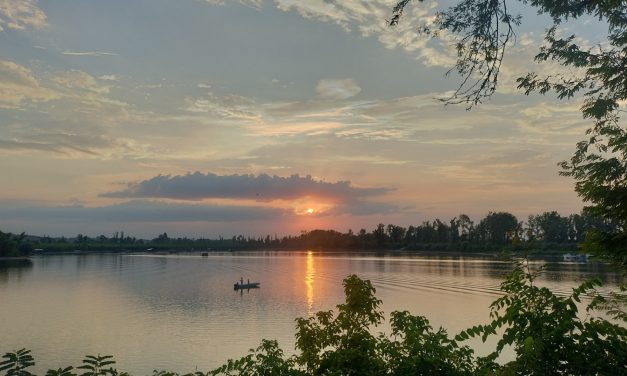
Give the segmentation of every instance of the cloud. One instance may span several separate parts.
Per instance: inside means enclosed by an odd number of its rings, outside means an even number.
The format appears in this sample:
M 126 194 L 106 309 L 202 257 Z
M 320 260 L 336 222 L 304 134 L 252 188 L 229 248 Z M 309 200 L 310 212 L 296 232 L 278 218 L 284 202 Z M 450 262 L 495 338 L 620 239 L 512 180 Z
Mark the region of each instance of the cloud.
M 68 155 L 72 152 L 76 152 L 95 155 L 95 153 L 85 148 L 69 144 L 60 144 L 52 142 L 48 142 L 8 140 L 0 139 L 0 150 L 19 151 L 45 151 Z
M 4 31 L 5 29 L 24 30 L 28 27 L 31 27 L 35 29 L 40 29 L 47 26 L 47 18 L 45 14 L 37 5 L 37 0 L 0 0 L 0 31 Z
M 11 61 L 4 60 L 0 60 L 0 108 L 17 108 L 25 101 L 47 101 L 58 97 L 58 95 L 53 91 L 41 86 L 31 70 Z
M 119 111 L 120 108 L 125 108 L 126 104 L 106 96 L 109 92 L 111 86 L 103 85 L 88 73 L 78 70 L 73 70 L 57 73 L 44 82 L 40 81 L 30 69 L 11 61 L 0 59 L 0 108 L 15 109 L 22 107 L 27 102 L 47 102 L 53 100 L 60 100 L 73 103 L 72 109 L 79 112 L 85 112 L 86 108 L 107 108 L 109 112 Z M 114 77 L 105 77 L 111 79 Z
M 120 77 L 116 75 L 102 75 L 98 77 L 98 79 L 106 81 L 119 81 L 120 79 Z
M 247 6 L 257 9 L 261 9 L 264 0 L 237 0 L 238 3 Z M 224 0 L 200 0 L 208 3 L 211 5 L 224 5 Z
M 114 53 L 98 51 L 86 51 L 82 52 L 72 51 L 66 51 L 62 52 L 63 55 L 74 56 L 88 56 L 92 57 L 107 56 L 118 56 L 118 54 Z
M 391 17 L 393 8 L 397 1 L 381 0 L 314 0 L 310 1 L 292 0 L 275 0 L 278 9 L 285 11 L 295 11 L 305 18 L 334 23 L 348 31 L 356 30 L 365 37 L 374 36 L 388 49 L 401 48 L 414 55 L 427 66 L 452 66 L 456 60 L 456 53 L 452 46 L 450 37 L 444 33 L 439 34 L 441 41 L 428 39 L 428 37 L 417 32 L 417 25 L 429 25 L 433 23 L 438 4 L 435 0 L 420 1 L 415 5 L 409 5 L 405 10 L 404 15 L 396 27 L 389 27 L 386 20 Z
M 88 91 L 96 93 L 108 93 L 110 87 L 100 85 L 94 77 L 85 72 L 77 70 L 69 70 L 71 71 L 62 72 L 52 79 L 52 81 L 68 89 L 76 89 Z
M 209 91 L 206 97 L 196 98 L 186 98 L 187 106 L 184 110 L 194 113 L 204 113 L 216 115 L 223 118 L 229 119 L 249 121 L 258 121 L 261 115 L 257 112 L 258 106 L 253 99 L 237 95 L 218 96 Z
M 382 195 L 392 190 L 388 188 L 365 188 L 355 187 L 348 181 L 340 181 L 332 183 L 314 179 L 310 176 L 302 177 L 298 175 L 287 177 L 272 176 L 264 174 L 258 175 L 218 175 L 211 173 L 204 174 L 197 172 L 192 174 L 172 176 L 157 176 L 150 179 L 135 183 L 131 183 L 127 189 L 115 192 L 103 193 L 101 197 L 120 198 L 164 198 L 186 200 L 217 199 L 239 199 L 263 201 L 292 200 L 308 197 L 314 197 L 333 201 L 346 202 L 361 198 Z
M 358 94 L 361 90 L 355 80 L 351 79 L 334 80 L 330 79 L 323 79 L 318 82 L 316 89 L 317 94 L 322 98 L 335 99 L 348 99 Z
M 45 220 L 71 222 L 92 222 L 96 221 L 117 222 L 224 222 L 268 220 L 277 219 L 293 215 L 291 211 L 279 208 L 251 206 L 229 205 L 198 205 L 174 203 L 168 203 L 156 201 L 133 200 L 123 203 L 105 206 L 91 207 L 80 205 L 50 206 L 22 206 L 4 207 L 0 214 L 0 220 L 27 220 L 38 221 Z
M 8 135 L 0 135 L 0 151 L 15 153 L 34 151 L 51 152 L 63 158 L 73 157 L 82 159 L 89 158 L 109 159 L 114 158 L 132 158 L 143 157 L 148 151 L 145 146 L 129 138 L 101 134 L 85 133 L 53 132 L 44 132 L 40 130 L 36 133 L 29 129 L 20 131 L 2 132 Z

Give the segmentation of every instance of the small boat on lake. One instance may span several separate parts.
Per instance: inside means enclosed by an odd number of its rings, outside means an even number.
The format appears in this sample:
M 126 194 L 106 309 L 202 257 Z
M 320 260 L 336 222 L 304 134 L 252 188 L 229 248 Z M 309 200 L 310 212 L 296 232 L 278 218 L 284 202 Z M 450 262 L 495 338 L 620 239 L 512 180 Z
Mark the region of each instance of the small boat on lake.
M 234 285 L 234 290 L 249 289 L 259 288 L 260 287 L 260 283 L 258 282 L 252 282 L 244 284 L 236 283 Z
M 234 290 L 251 289 L 259 288 L 260 286 L 260 282 L 250 282 L 250 280 L 248 280 L 246 284 L 243 282 L 243 278 L 241 278 L 240 281 L 235 283 L 234 286 Z

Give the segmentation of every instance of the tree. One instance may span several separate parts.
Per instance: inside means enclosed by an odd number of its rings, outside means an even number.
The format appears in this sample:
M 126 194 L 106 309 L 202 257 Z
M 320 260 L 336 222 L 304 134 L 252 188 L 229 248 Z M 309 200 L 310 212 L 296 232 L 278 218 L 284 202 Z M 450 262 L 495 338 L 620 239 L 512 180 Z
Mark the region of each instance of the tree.
M 623 326 L 595 316 L 586 317 L 579 313 L 582 298 L 595 292 L 595 287 L 601 285 L 600 280 L 593 280 L 582 283 L 567 296 L 558 296 L 546 287 L 539 287 L 534 283 L 539 273 L 529 270 L 529 262 L 519 262 L 499 288 L 505 294 L 490 304 L 492 323 L 473 327 L 461 332 L 455 339 L 461 341 L 480 336 L 484 342 L 487 337 L 497 335 L 499 340 L 495 351 L 487 356 L 485 360 L 495 360 L 508 345 L 516 351 L 516 358 L 492 375 L 596 375 L 623 374 L 627 371 L 627 329 Z M 588 314 L 603 306 L 605 299 L 598 295 L 584 306 Z
M 472 237 L 472 233 L 474 230 L 474 222 L 465 214 L 460 214 L 458 218 L 458 224 L 461 229 L 461 239 L 465 241 L 473 240 Z
M 0 230 L 0 257 L 10 257 L 27 256 L 32 250 L 32 244 L 25 242 L 26 234 L 22 233 L 19 235 L 15 235 L 11 233 L 4 233 Z
M 490 212 L 485 218 L 481 220 L 478 226 L 479 231 L 481 231 L 484 240 L 495 243 L 505 243 L 512 239 L 517 233 L 519 229 L 518 219 L 513 214 L 505 212 Z
M 569 237 L 569 219 L 561 216 L 555 211 L 550 212 L 546 212 L 540 215 L 535 216 L 531 215 L 529 217 L 529 225 L 535 227 L 536 235 L 542 236 L 543 240 L 547 242 L 554 242 L 559 243 L 566 242 Z
M 620 265 L 627 266 L 627 130 L 619 115 L 624 109 L 627 98 L 627 6 L 623 0 L 560 1 L 552 0 L 518 0 L 551 17 L 552 24 L 544 34 L 545 43 L 534 57 L 537 62 L 554 61 L 566 68 L 558 75 L 543 76 L 532 72 L 518 79 L 518 87 L 527 95 L 534 92 L 542 94 L 554 92 L 561 101 L 581 94 L 584 100 L 581 111 L 584 118 L 593 120 L 591 126 L 586 132 L 586 138 L 577 144 L 574 154 L 569 160 L 560 163 L 562 175 L 575 179 L 575 190 L 595 214 L 615 224 L 618 231 L 610 232 L 596 230 L 589 233 L 586 247 L 612 259 Z M 523 22 L 521 15 L 511 13 L 508 7 L 514 0 L 458 0 L 454 5 L 438 13 L 432 25 L 420 25 L 419 30 L 430 36 L 436 37 L 446 31 L 456 37 L 457 61 L 451 71 L 456 71 L 461 77 L 461 82 L 454 94 L 447 101 L 451 103 L 465 103 L 470 108 L 493 94 L 497 88 L 500 68 L 507 49 L 514 43 L 515 28 Z M 607 28 L 607 41 L 590 48 L 578 44 L 577 35 L 561 36 L 557 28 L 568 21 L 590 15 Z M 401 0 L 394 6 L 389 25 L 394 26 L 399 22 L 404 10 L 413 0 Z
M 387 236 L 385 232 L 385 225 L 379 223 L 377 227 L 372 233 L 375 239 L 377 247 L 382 248 L 384 248 L 387 240 Z
M 153 239 L 153 242 L 158 243 L 165 243 L 169 241 L 170 239 L 165 231 L 163 234 L 159 234 L 157 238 Z

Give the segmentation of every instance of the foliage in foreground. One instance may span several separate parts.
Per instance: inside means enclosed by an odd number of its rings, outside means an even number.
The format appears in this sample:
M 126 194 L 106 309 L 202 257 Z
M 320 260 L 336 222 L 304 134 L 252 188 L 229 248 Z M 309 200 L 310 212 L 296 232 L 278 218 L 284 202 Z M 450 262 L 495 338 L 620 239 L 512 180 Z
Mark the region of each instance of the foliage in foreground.
M 475 326 L 450 338 L 445 329 L 434 330 L 425 317 L 411 315 L 408 311 L 392 312 L 390 319 L 391 335 L 373 333 L 373 329 L 382 322 L 384 315 L 379 309 L 381 302 L 375 295 L 375 290 L 370 281 L 351 275 L 343 281 L 346 300 L 337 306 L 337 311 L 321 311 L 310 317 L 296 319 L 296 354 L 287 358 L 275 340 L 263 340 L 259 346 L 240 359 L 230 360 L 220 367 L 207 373 L 197 372 L 186 376 L 233 375 L 249 376 L 274 375 L 584 375 L 614 375 L 627 374 L 627 328 L 590 314 L 599 307 L 612 307 L 613 311 L 605 311 L 619 320 L 626 320 L 621 308 L 595 293 L 595 287 L 601 284 L 596 280 L 583 283 L 567 297 L 558 296 L 548 289 L 534 284 L 537 274 L 531 273 L 525 264 L 519 263 L 501 285 L 502 295 L 491 304 L 491 323 Z M 69 367 L 46 371 L 46 376 L 126 376 L 111 366 L 116 362 L 109 356 L 86 356 L 78 368 Z M 4 356 L 0 368 L 8 376 L 32 376 L 28 369 L 35 364 L 29 350 L 22 349 Z M 477 336 L 484 341 L 491 336 L 500 336 L 494 351 L 486 356 L 476 356 L 473 350 L 463 342 Z M 515 359 L 502 366 L 495 361 L 508 346 L 515 350 Z M 594 296 L 585 307 L 588 314 L 582 319 L 579 310 L 583 296 Z M 152 376 L 179 376 L 174 372 L 154 371 Z

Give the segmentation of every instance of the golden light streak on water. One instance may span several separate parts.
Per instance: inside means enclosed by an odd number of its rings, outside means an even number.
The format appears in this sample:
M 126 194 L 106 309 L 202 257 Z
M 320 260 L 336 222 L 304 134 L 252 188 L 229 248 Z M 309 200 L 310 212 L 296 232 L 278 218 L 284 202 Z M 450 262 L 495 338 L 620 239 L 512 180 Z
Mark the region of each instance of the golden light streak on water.
M 313 315 L 312 308 L 313 310 L 314 294 L 314 281 L 315 273 L 313 251 L 307 251 L 306 264 L 306 270 L 305 283 L 307 287 L 307 297 L 308 315 L 311 316 Z

